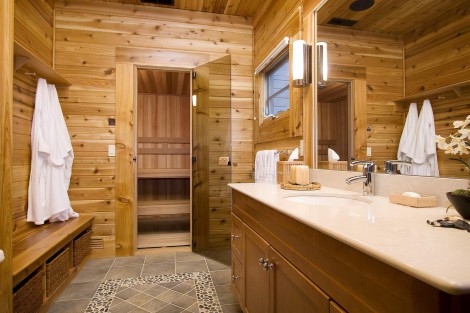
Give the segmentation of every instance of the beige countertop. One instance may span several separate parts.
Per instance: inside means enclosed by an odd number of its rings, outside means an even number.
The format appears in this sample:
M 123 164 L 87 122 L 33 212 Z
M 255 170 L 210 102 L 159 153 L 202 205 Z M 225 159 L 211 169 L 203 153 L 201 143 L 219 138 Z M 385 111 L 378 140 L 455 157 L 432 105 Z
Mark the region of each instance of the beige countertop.
M 238 184 L 229 184 L 230 187 L 299 221 L 377 259 L 435 287 L 448 293 L 457 295 L 470 293 L 470 232 L 461 230 L 429 226 L 425 221 L 438 219 L 448 215 L 459 215 L 452 209 L 446 215 L 445 208 L 441 207 L 429 208 L 413 208 L 390 203 L 386 197 L 372 196 L 365 196 L 370 203 L 359 202 L 355 205 L 319 205 L 300 203 L 285 199 L 292 196 L 340 194 L 363 197 L 361 194 L 334 188 L 323 187 L 317 191 L 297 191 L 281 190 L 278 184 L 260 183 L 242 183 Z

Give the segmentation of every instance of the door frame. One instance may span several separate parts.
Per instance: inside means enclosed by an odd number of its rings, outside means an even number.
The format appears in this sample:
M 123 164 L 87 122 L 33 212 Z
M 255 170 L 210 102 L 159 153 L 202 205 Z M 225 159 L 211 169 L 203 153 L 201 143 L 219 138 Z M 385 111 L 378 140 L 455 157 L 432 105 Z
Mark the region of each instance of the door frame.
M 196 67 L 225 56 L 229 54 L 213 54 L 162 50 L 119 47 L 115 51 L 116 61 L 116 178 L 116 209 L 115 236 L 116 256 L 129 256 L 134 255 L 137 247 L 137 233 L 135 187 L 135 172 L 133 158 L 136 157 L 135 147 L 135 137 L 128 134 L 134 134 L 134 117 L 136 98 L 136 68 L 154 67 L 163 68 L 174 68 L 190 71 Z M 130 84 L 134 88 L 129 88 Z
M 134 146 L 133 146 L 135 158 L 139 155 L 136 151 L 138 150 L 137 134 L 138 120 L 138 75 L 137 71 L 140 69 L 145 69 L 165 71 L 169 71 L 189 73 L 190 77 L 192 76 L 193 69 L 170 67 L 157 66 L 134 64 L 133 82 L 134 94 L 135 94 L 134 101 L 134 130 L 133 129 Z M 138 201 L 137 197 L 138 193 L 138 178 L 136 174 L 137 172 L 137 160 L 134 163 L 134 204 L 133 208 L 134 212 L 134 218 L 135 226 L 133 231 L 135 236 L 134 243 L 135 243 L 134 252 L 137 250 L 138 242 L 138 212 L 137 205 Z M 189 136 L 190 140 L 189 170 L 192 174 L 192 167 L 193 165 L 191 161 L 192 157 L 192 147 L 193 143 L 192 134 L 192 99 L 192 85 L 190 80 L 189 108 L 190 115 L 189 120 L 189 126 L 190 132 Z M 189 178 L 190 192 L 189 198 L 190 202 L 190 209 L 192 207 L 193 197 L 192 186 L 193 178 L 191 174 Z M 193 225 L 192 220 L 193 214 L 192 209 L 190 211 L 190 237 L 189 244 L 191 247 L 192 241 L 192 237 Z

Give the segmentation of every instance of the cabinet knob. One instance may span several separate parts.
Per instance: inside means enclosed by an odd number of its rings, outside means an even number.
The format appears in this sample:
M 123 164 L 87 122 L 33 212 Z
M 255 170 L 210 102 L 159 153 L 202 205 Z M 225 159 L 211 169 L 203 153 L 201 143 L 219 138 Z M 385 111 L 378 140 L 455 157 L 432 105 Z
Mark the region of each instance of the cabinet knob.
M 264 271 L 268 271 L 268 270 L 272 269 L 271 266 L 272 264 L 272 268 L 274 266 L 271 262 L 270 264 L 268 259 L 265 259 L 262 265 L 261 265 Z
M 237 235 L 231 235 L 231 239 L 234 240 L 238 239 L 241 237 Z
M 275 263 L 270 263 L 268 266 L 268 270 L 274 270 L 275 265 L 273 264 Z
M 264 258 L 260 258 L 258 262 L 262 267 L 266 261 Z
M 234 282 L 240 278 L 237 274 L 237 276 L 233 275 L 231 276 L 232 282 Z

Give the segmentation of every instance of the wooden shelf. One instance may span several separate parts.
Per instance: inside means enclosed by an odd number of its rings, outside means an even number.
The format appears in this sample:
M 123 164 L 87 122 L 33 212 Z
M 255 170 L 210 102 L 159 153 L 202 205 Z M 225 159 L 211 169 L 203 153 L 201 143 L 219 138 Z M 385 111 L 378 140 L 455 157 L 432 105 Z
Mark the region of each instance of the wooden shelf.
M 42 78 L 46 79 L 49 84 L 54 84 L 57 86 L 69 86 L 72 84 L 64 78 L 46 63 L 38 58 L 32 53 L 18 43 L 16 41 L 14 44 L 15 70 L 16 71 L 25 65 L 27 65 L 29 69 L 33 73 L 35 73 L 37 78 Z
M 189 144 L 191 139 L 187 138 L 167 137 L 138 137 L 137 142 L 140 143 L 161 143 L 180 144 Z
M 190 169 L 138 169 L 137 172 L 137 177 L 140 178 L 189 178 L 190 176 Z
M 166 247 L 179 246 L 190 246 L 190 233 L 187 231 L 167 231 L 165 232 L 143 233 L 138 233 L 138 248 Z
M 426 91 L 413 95 L 398 99 L 393 102 L 400 103 L 409 103 L 414 101 L 427 99 L 434 100 L 441 96 L 453 98 L 460 97 L 462 96 L 462 89 L 466 87 L 470 87 L 470 80 L 465 81 L 446 86 Z
M 190 200 L 182 199 L 184 200 L 166 200 L 144 201 L 138 201 L 137 208 L 138 206 L 138 214 L 139 218 L 153 218 L 158 217 L 162 218 L 169 217 L 189 217 L 190 209 Z

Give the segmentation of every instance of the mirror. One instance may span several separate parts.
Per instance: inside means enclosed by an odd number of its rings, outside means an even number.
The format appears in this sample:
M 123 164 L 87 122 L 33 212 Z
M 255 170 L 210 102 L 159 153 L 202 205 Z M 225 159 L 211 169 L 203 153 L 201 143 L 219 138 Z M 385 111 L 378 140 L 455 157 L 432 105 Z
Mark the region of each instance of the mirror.
M 433 110 L 436 133 L 445 137 L 454 132 L 453 121 L 464 120 L 470 113 L 470 49 L 468 45 L 470 34 L 468 28 L 470 17 L 467 0 L 460 0 L 449 3 L 440 0 L 394 1 L 375 1 L 375 5 L 364 11 L 350 11 L 350 0 L 329 0 L 315 12 L 317 40 L 328 43 L 328 81 L 325 87 L 318 89 L 315 105 L 316 118 L 315 151 L 318 168 L 333 168 L 325 155 L 325 145 L 336 151 L 342 162 L 352 158 L 374 160 L 380 173 L 384 171 L 384 160 L 397 160 L 397 152 L 410 103 L 416 102 L 420 112 L 423 100 L 429 99 Z M 350 82 L 362 88 L 346 88 L 349 114 L 346 122 L 338 121 L 339 115 L 334 118 L 326 113 L 322 104 L 332 99 L 323 100 L 324 94 L 331 98 L 333 93 L 339 92 L 338 98 L 345 98 L 343 91 L 332 92 L 340 82 Z M 441 177 L 469 177 L 459 162 L 449 161 L 449 156 L 438 150 L 438 165 Z M 334 130 L 339 137 L 333 139 L 325 134 L 325 130 Z M 346 135 L 348 154 L 344 153 L 344 139 Z

